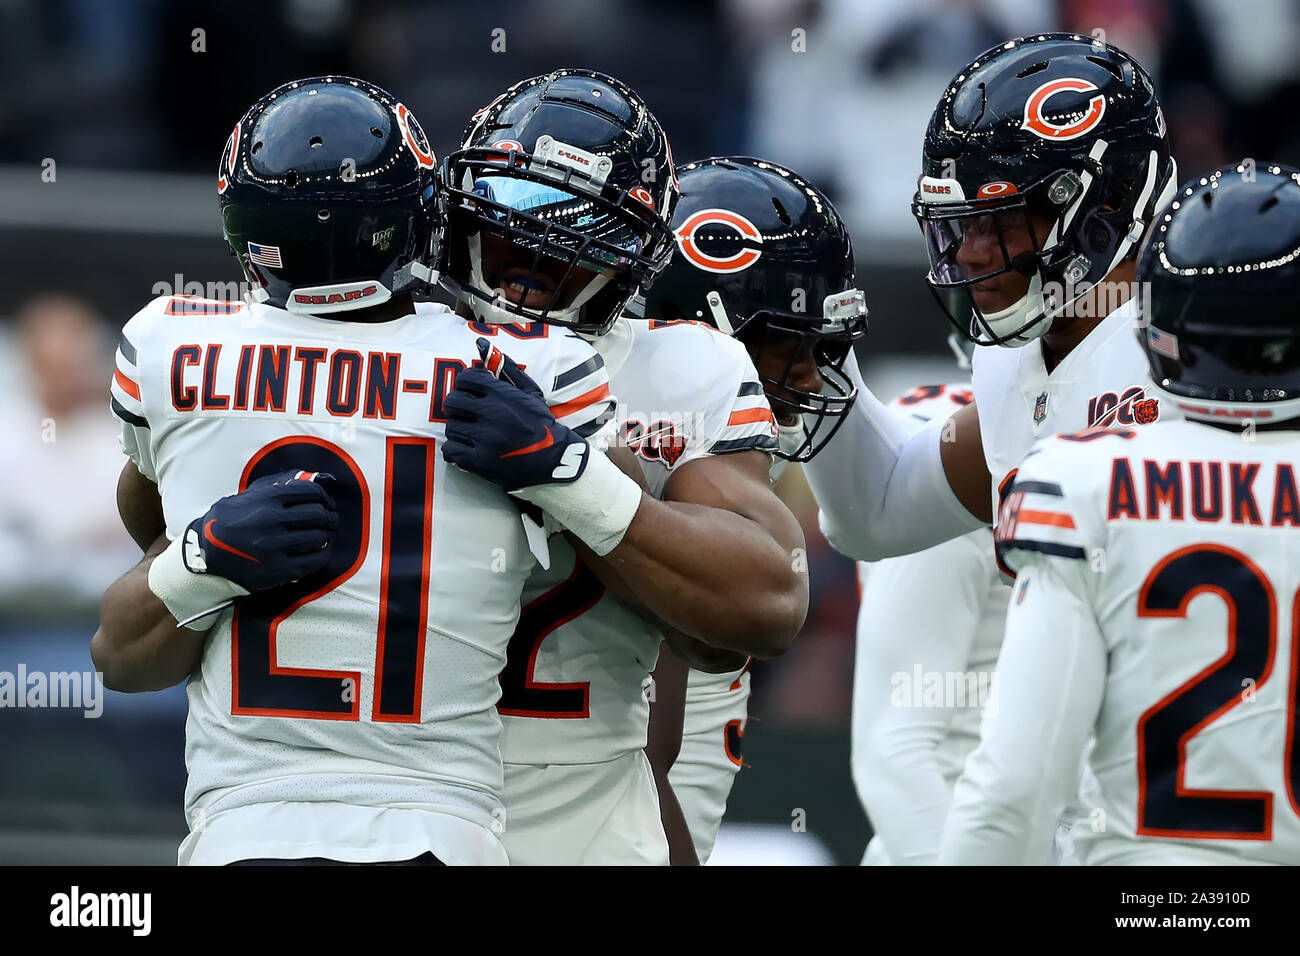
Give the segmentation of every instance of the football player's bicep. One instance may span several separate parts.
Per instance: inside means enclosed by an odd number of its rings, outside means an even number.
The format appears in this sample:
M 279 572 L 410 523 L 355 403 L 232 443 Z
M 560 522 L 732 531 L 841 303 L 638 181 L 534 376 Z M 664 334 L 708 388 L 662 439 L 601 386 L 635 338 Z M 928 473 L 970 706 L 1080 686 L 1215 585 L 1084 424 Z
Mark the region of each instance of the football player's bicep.
M 960 409 L 946 421 L 940 434 L 940 456 L 945 473 L 954 494 L 965 508 L 976 518 L 991 524 L 993 520 L 991 490 L 992 479 L 983 450 L 977 406 L 973 402 Z
M 763 452 L 751 450 L 702 458 L 683 464 L 671 475 L 664 489 L 664 500 L 716 508 L 736 513 L 755 522 L 772 536 L 781 547 L 791 553 L 806 546 L 802 529 L 792 512 L 772 491 L 768 480 L 769 456 Z
M 145 552 L 165 532 L 166 524 L 159 492 L 156 484 L 144 476 L 133 462 L 128 460 L 125 464 L 119 477 L 116 493 L 118 509 L 124 526 L 138 546 Z

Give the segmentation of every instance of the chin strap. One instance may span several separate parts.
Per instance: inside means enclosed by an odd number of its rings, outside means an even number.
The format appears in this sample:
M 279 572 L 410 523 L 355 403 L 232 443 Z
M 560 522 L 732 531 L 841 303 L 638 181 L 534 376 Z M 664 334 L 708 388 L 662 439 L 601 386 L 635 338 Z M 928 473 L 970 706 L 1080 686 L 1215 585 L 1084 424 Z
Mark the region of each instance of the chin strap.
M 1044 307 L 1041 272 L 1036 271 L 1030 281 L 1029 288 L 1025 295 L 1008 307 L 993 313 L 979 313 L 986 325 L 999 338 L 1006 333 L 997 330 L 995 323 L 1011 330 L 1020 330 L 1016 335 L 995 344 L 1009 348 L 1018 347 L 1040 338 L 1044 333 L 1049 323 Z M 1039 317 L 1031 322 L 1031 318 L 1037 313 Z
M 393 283 L 395 289 L 402 289 L 413 281 L 419 281 L 431 286 L 439 285 L 440 273 L 423 262 L 416 260 L 412 260 L 402 267 L 395 273 Z

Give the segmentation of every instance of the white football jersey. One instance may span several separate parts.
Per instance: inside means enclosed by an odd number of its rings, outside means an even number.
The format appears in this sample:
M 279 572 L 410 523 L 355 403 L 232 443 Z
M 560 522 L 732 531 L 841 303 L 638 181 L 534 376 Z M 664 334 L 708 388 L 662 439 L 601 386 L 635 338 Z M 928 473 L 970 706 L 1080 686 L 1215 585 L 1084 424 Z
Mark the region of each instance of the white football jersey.
M 684 710 L 682 744 L 668 777 L 688 827 L 699 863 L 704 866 L 711 855 L 736 775 L 743 765 L 742 742 L 747 724 L 751 677 L 748 669 L 752 660 L 739 670 L 716 674 L 693 669 L 689 671 Z
M 159 485 L 169 536 L 175 536 L 219 498 L 236 493 L 259 477 L 293 469 L 332 473 L 341 521 L 326 570 L 304 581 L 241 599 L 208 634 L 201 666 L 188 684 L 186 815 L 192 831 L 181 861 L 219 863 L 250 856 L 324 856 L 343 859 L 394 859 L 385 852 L 431 849 L 447 862 L 487 862 L 505 855 L 491 832 L 501 805 L 500 722 L 495 709 L 507 643 L 518 621 L 522 586 L 533 565 L 516 503 L 497 487 L 444 462 L 438 446 L 444 435 L 443 400 L 457 372 L 478 361 L 475 339 L 484 332 L 437 304 L 419 304 L 417 313 L 379 324 L 293 314 L 269 306 L 162 297 L 142 309 L 124 328 L 112 390 L 112 407 L 123 423 L 123 447 L 143 474 Z M 497 336 L 496 342 L 537 381 L 562 422 L 587 434 L 612 410 L 604 364 L 586 341 L 557 329 L 536 325 Z M 421 835 L 375 826 L 393 846 L 352 845 L 344 834 L 365 831 L 356 807 L 428 810 L 475 824 L 487 840 L 474 852 L 420 844 Z M 273 835 L 256 809 L 286 803 L 313 803 L 312 812 L 277 816 Z
M 1130 427 L 1172 417 L 1174 409 L 1151 394 L 1148 362 L 1134 332 L 1135 302 L 1131 299 L 1102 320 L 1049 374 L 1039 340 L 1017 348 L 976 347 L 972 360 L 972 386 L 979 410 L 981 439 L 993 484 L 993 512 L 995 516 L 1009 476 L 1039 439 L 1058 433 L 1078 431 L 1091 426 Z
M 657 659 L 662 635 L 656 626 L 606 591 L 561 535 L 550 538 L 551 568 L 534 570 L 525 587 L 525 603 L 502 676 L 503 758 L 507 764 L 583 764 L 610 761 L 646 745 L 649 710 L 646 686 Z M 703 323 L 620 318 L 609 332 L 593 341 L 604 360 L 618 403 L 619 442 L 634 450 L 653 495 L 660 498 L 671 475 L 688 463 L 712 455 L 751 450 L 770 452 L 777 446 L 775 422 L 750 358 L 741 343 Z
M 862 593 L 858 618 L 852 725 L 853 778 L 875 832 L 864 858 L 865 863 L 933 864 L 951 791 L 966 758 L 978 741 L 981 715 L 990 702 L 1010 589 L 1003 583 L 994 563 L 992 531 L 981 529 L 915 553 L 858 565 Z M 918 429 L 933 419 L 944 419 L 974 400 L 968 382 L 920 386 L 898 397 L 889 408 L 914 421 Z
M 992 480 L 992 512 L 995 516 L 1015 474 L 1015 469 L 1040 439 L 1059 433 L 1070 433 L 1090 427 L 1130 427 L 1181 417 L 1169 403 L 1160 401 L 1150 389 L 1150 372 L 1145 353 L 1136 336 L 1137 299 L 1130 299 L 1103 319 L 1049 374 L 1044 360 L 1041 341 L 1034 341 L 1018 348 L 976 347 L 972 359 L 972 386 L 979 410 L 981 439 Z M 1062 828 L 1076 818 L 1081 809 L 1077 802 L 1067 809 Z M 1088 793 L 1094 786 L 1085 767 L 1081 779 L 1081 789 Z M 1071 854 L 1067 840 L 1059 855 L 1068 860 Z M 1012 572 L 999 562 L 999 567 L 1009 581 Z
M 751 657 L 740 669 L 714 674 L 692 668 L 689 672 L 684 702 L 683 733 L 680 749 L 668 776 L 689 830 L 700 866 L 706 864 L 712 852 L 736 775 L 743 765 L 742 741 L 747 723 L 751 682 Z M 800 419 L 790 426 L 777 423 L 777 440 L 780 451 L 791 454 L 806 440 Z M 769 481 L 774 487 L 790 461 L 775 455 L 769 467 Z
M 945 839 L 945 856 L 1004 863 L 1037 851 L 1025 844 L 1073 789 L 1075 765 L 1088 734 L 1096 731 L 1090 763 L 1100 785 L 1100 805 L 1088 808 L 1090 825 L 1075 826 L 1076 845 L 1084 862 L 1137 864 L 1270 862 L 1300 864 L 1300 776 L 1294 764 L 1300 595 L 1300 492 L 1295 472 L 1300 455 L 1300 434 L 1277 432 L 1249 435 L 1179 420 L 1148 429 L 1094 430 L 1045 440 L 1022 465 L 1000 516 L 997 537 L 1006 562 L 1019 572 L 1000 666 L 1015 674 L 1000 682 L 998 711 L 966 768 Z
M 684 703 L 682 743 L 668 777 L 688 827 L 700 866 L 706 864 L 712 852 L 736 775 L 743 765 L 742 740 L 747 722 L 751 682 L 750 657 L 740 669 L 714 674 L 692 668 L 689 672 Z M 801 419 L 790 425 L 777 424 L 778 448 L 792 455 L 806 439 Z M 769 481 L 774 487 L 790 461 L 775 455 L 769 467 Z

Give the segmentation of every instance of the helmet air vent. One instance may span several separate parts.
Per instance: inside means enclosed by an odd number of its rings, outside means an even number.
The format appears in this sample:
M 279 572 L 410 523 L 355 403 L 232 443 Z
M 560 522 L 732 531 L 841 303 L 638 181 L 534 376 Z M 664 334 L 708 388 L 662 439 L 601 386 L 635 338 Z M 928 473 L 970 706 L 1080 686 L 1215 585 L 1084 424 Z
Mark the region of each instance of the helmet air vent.
M 1107 59 L 1098 56 L 1088 55 L 1086 59 L 1111 73 L 1121 83 L 1125 83 L 1125 77 L 1118 65 Z
M 1024 78 L 1046 69 L 1049 65 L 1048 61 L 1044 60 L 1025 68 L 1017 74 L 1017 78 Z

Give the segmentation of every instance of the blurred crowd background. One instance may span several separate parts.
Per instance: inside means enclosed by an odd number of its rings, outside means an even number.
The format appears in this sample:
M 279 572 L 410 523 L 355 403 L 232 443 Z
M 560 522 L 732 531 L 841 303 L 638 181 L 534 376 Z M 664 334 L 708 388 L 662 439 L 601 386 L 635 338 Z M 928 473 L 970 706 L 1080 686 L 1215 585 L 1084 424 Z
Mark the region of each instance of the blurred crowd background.
M 1062 29 L 1101 37 L 1133 53 L 1156 78 L 1183 179 L 1242 158 L 1300 163 L 1300 0 L 422 0 L 0 0 L 0 249 L 5 293 L 0 303 L 0 369 L 10 402 L 0 430 L 8 471 L 0 501 L 0 671 L 86 671 L 100 594 L 139 554 L 116 518 L 113 489 L 122 460 L 106 399 L 116 329 L 154 294 L 240 278 L 221 237 L 215 194 L 216 160 L 232 124 L 258 95 L 291 78 L 327 72 L 361 75 L 384 86 L 413 108 L 440 154 L 455 146 L 470 115 L 513 81 L 563 65 L 613 72 L 641 92 L 669 133 L 678 162 L 724 153 L 760 155 L 787 164 L 824 186 L 850 224 L 872 326 L 859 357 L 882 399 L 924 382 L 962 380 L 945 340 L 949 328 L 924 287 L 925 254 L 909 210 L 925 123 L 946 82 L 978 53 L 1013 36 Z M 182 834 L 184 692 L 179 688 L 157 695 L 109 695 L 102 718 L 86 721 L 78 711 L 0 709 L 0 862 L 170 862 Z M 756 665 L 745 768 L 735 788 L 719 857 L 750 862 L 745 834 L 783 834 L 768 861 L 856 863 L 869 832 L 848 777 L 848 735 L 857 590 L 854 564 L 832 553 L 816 529 L 816 508 L 796 468 L 778 489 L 802 519 L 810 546 L 813 598 L 805 632 L 785 659 Z M 808 834 L 792 834 L 791 819 L 802 809 Z

